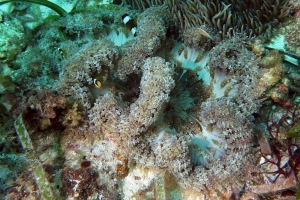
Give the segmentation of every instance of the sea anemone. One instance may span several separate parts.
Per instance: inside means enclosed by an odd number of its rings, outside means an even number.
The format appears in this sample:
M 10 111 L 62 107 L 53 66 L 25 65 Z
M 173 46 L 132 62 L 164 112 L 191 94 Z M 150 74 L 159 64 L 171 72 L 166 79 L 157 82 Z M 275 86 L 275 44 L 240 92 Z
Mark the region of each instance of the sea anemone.
M 205 157 L 210 154 L 209 147 L 210 149 L 210 145 L 208 141 L 200 137 L 199 137 L 196 136 L 192 138 L 190 143 L 188 147 L 189 150 L 189 154 L 191 158 L 191 162 L 193 165 L 194 166 L 202 165 L 205 167 L 207 167 L 208 163 L 206 158 Z
M 250 37 L 264 34 L 269 35 L 271 32 L 271 28 L 279 24 L 283 21 L 287 19 L 291 11 L 288 8 L 288 0 L 284 0 L 280 1 L 276 0 L 265 1 L 253 0 L 247 0 L 243 1 L 235 0 L 219 0 L 205 1 L 207 0 L 189 1 L 169 0 L 163 1 L 151 0 L 147 1 L 131 0 L 125 0 L 125 2 L 141 10 L 143 10 L 151 6 L 158 5 L 167 5 L 172 15 L 174 20 L 178 25 L 182 29 L 193 27 L 199 27 L 200 25 L 207 24 L 216 30 L 219 34 L 220 38 L 224 38 L 231 37 L 237 33 L 245 33 Z
M 202 101 L 206 98 L 206 94 L 203 88 L 203 83 L 202 79 L 198 80 L 196 76 L 191 73 L 188 69 L 187 71 L 182 72 L 177 82 L 175 88 L 171 92 L 169 101 L 164 111 L 165 115 L 165 119 L 170 122 L 171 126 L 175 128 L 175 125 L 181 125 L 184 121 L 188 121 L 193 113 L 193 109 Z

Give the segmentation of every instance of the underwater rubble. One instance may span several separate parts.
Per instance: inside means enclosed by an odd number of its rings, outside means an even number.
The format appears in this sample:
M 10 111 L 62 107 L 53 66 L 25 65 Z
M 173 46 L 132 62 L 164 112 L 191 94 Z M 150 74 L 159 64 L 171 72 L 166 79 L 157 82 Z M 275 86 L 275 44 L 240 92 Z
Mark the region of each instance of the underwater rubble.
M 137 0 L 105 1 L 25 1 L 19 2 L 0 2 L 0 62 L 0 150 L 1 154 L 0 199 L 157 199 L 161 200 L 204 199 L 300 199 L 299 173 L 300 165 L 300 102 L 299 37 L 299 1 L 265 1 L 261 6 L 255 1 L 246 1 L 233 5 L 234 1 L 175 1 L 141 1 Z M 248 5 L 250 18 L 243 12 L 243 20 L 249 24 L 244 29 L 236 19 L 240 9 Z

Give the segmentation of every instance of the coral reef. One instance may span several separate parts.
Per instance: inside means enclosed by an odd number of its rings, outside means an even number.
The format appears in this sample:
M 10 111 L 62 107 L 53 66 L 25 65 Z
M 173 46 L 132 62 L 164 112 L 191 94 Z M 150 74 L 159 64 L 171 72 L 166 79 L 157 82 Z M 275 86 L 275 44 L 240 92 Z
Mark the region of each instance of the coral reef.
M 270 27 L 280 25 L 287 20 L 298 20 L 296 16 L 288 18 L 296 10 L 294 1 L 202 1 L 151 1 L 126 0 L 122 1 L 80 1 L 71 7 L 72 11 L 64 16 L 48 16 L 43 20 L 39 6 L 32 8 L 19 3 L 9 16 L 4 14 L 2 25 L 18 18 L 22 23 L 11 24 L 19 28 L 21 35 L 27 38 L 11 56 L 1 58 L 0 93 L 0 165 L 2 170 L 0 178 L 0 198 L 14 199 L 54 198 L 63 199 L 247 199 L 272 198 L 294 196 L 299 177 L 299 104 L 300 92 L 299 88 L 300 72 L 296 66 L 285 62 L 282 49 L 272 49 L 265 43 L 274 32 Z M 298 37 L 291 26 L 285 30 L 286 49 L 293 49 L 290 36 L 297 42 Z M 127 16 L 138 23 L 134 25 L 135 35 L 130 31 L 121 16 Z M 39 18 L 32 27 L 24 16 L 27 12 Z

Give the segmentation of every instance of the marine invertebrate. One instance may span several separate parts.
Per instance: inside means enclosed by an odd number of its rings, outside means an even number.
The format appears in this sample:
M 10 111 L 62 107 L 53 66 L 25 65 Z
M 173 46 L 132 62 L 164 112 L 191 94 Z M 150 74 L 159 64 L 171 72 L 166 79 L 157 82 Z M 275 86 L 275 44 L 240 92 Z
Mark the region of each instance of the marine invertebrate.
M 67 101 L 65 97 L 60 95 L 45 92 L 45 93 L 41 92 L 41 93 L 34 95 L 33 95 L 25 102 L 23 102 L 22 108 L 18 113 L 24 111 L 24 117 L 30 120 L 30 125 L 33 125 L 33 127 L 38 128 L 42 130 L 44 130 L 48 128 L 58 127 L 56 123 L 60 121 L 61 113 L 62 111 L 66 109 L 67 105 Z
M 212 91 L 215 98 L 224 97 L 228 97 L 237 103 L 241 113 L 248 115 L 254 112 L 257 108 L 258 103 L 261 96 L 266 89 L 264 85 L 260 84 L 261 75 L 264 70 L 259 67 L 259 63 L 255 56 L 255 54 L 247 49 L 244 40 L 240 35 L 236 35 L 235 37 L 220 43 L 215 47 L 211 51 L 209 64 L 210 68 L 210 73 L 212 77 L 213 81 L 211 81 Z
M 177 83 L 178 87 L 187 89 L 173 90 L 175 96 L 181 95 L 189 100 L 189 104 L 184 106 L 183 126 L 178 125 L 176 131 L 167 127 L 171 123 L 167 120 L 161 122 L 158 117 L 170 100 L 174 85 L 173 74 L 173 66 L 167 63 L 161 58 L 157 57 L 147 58 L 143 66 L 138 69 L 132 69 L 135 73 L 142 71 L 139 96 L 131 105 L 123 104 L 111 93 L 97 99 L 95 104 L 89 113 L 90 127 L 94 133 L 100 133 L 111 142 L 117 152 L 121 154 L 123 159 L 128 159 L 128 163 L 134 164 L 137 168 L 146 166 L 150 169 L 168 169 L 176 178 L 182 188 L 191 188 L 208 196 L 215 196 L 219 193 L 224 193 L 231 190 L 233 185 L 240 189 L 245 182 L 249 179 L 251 170 L 255 167 L 255 162 L 251 153 L 252 137 L 252 124 L 248 117 L 256 110 L 260 103 L 259 99 L 265 87 L 257 85 L 262 73 L 255 55 L 247 49 L 242 37 L 238 36 L 218 44 L 211 52 L 209 64 L 212 77 L 210 80 L 212 91 L 216 91 L 220 88 L 229 88 L 227 93 L 222 90 L 211 95 L 211 99 L 206 97 L 195 103 L 191 96 L 195 91 L 197 99 L 200 91 L 195 88 L 201 87 L 197 76 L 193 76 L 194 79 L 189 78 L 188 72 L 183 74 L 178 73 L 178 77 L 182 76 L 182 80 Z M 123 171 L 127 165 L 120 164 L 119 171 Z M 186 80 L 195 80 L 195 84 L 190 83 Z M 230 178 L 233 174 L 237 174 L 236 178 Z M 186 120 L 186 116 L 191 117 L 190 121 Z M 228 76 L 232 81 L 224 80 Z M 189 109 L 194 112 L 186 114 Z M 246 162 L 247 167 L 242 169 Z M 129 177 L 132 171 L 129 169 Z M 167 84 L 169 81 L 173 85 Z M 191 153 L 199 151 L 195 154 Z
M 165 7 L 153 7 L 140 14 L 138 17 L 139 18 L 136 32 L 137 36 L 127 44 L 123 46 L 122 51 L 122 58 L 118 61 L 118 66 L 115 76 L 124 81 L 126 80 L 126 75 L 133 74 L 131 73 L 141 74 L 141 68 L 147 58 L 153 56 L 160 49 L 162 45 L 166 40 L 166 33 L 168 28 L 172 26 L 172 23 L 170 15 Z
M 106 82 L 110 78 L 109 71 L 114 69 L 115 63 L 119 55 L 118 51 L 114 45 L 110 40 L 101 40 L 103 41 L 93 42 L 89 44 L 81 51 L 77 53 L 75 59 L 69 61 L 65 66 L 62 72 L 60 81 L 56 83 L 54 87 L 58 88 L 59 93 L 66 96 L 70 96 L 77 101 L 80 107 L 90 107 L 92 96 L 88 86 L 94 84 L 94 78 L 101 74 L 102 82 Z
M 91 123 L 91 127 L 97 132 L 98 132 L 99 127 L 104 134 L 115 133 L 120 133 L 121 138 L 140 134 L 148 129 L 148 127 L 159 117 L 159 112 L 162 108 L 164 103 L 169 100 L 169 93 L 174 86 L 174 82 L 172 78 L 173 71 L 171 66 L 169 63 L 165 63 L 163 59 L 158 57 L 154 57 L 152 58 L 148 58 L 142 68 L 143 73 L 140 85 L 140 96 L 130 105 L 130 109 L 119 106 L 115 98 L 111 94 L 107 94 L 103 97 L 98 98 L 94 106 L 89 112 L 89 116 Z
M 251 177 L 251 171 L 255 169 L 255 159 L 251 154 L 253 142 L 253 125 L 248 116 L 255 112 L 260 104 L 260 99 L 265 89 L 264 86 L 258 86 L 262 70 L 259 66 L 254 53 L 250 52 L 246 47 L 243 38 L 235 35 L 232 39 L 221 42 L 210 51 L 210 57 L 209 62 L 211 78 L 210 85 L 213 92 L 209 98 L 204 100 L 196 111 L 190 123 L 186 123 L 178 129 L 180 134 L 184 134 L 188 137 L 186 146 L 188 149 L 169 169 L 178 179 L 180 186 L 184 188 L 192 188 L 197 191 L 199 191 L 207 197 L 217 197 L 216 193 L 223 194 L 232 190 L 233 185 L 240 190 L 241 184 L 249 181 L 236 177 L 232 179 L 232 174 L 239 174 L 245 177 Z M 187 164 L 187 160 L 193 162 Z M 179 169 L 185 169 L 182 173 Z M 248 161 L 245 168 L 246 159 Z
M 126 43 L 119 43 L 120 47 L 106 39 L 93 40 L 87 44 L 85 39 L 81 38 L 81 33 L 92 32 L 98 28 L 94 26 L 89 30 L 85 30 L 84 26 L 74 27 L 74 33 L 79 33 L 78 38 L 71 33 L 72 26 L 60 32 L 66 34 L 65 38 L 79 40 L 77 47 L 66 54 L 82 49 L 71 58 L 67 55 L 60 58 L 59 76 L 50 90 L 58 90 L 58 96 L 63 96 L 61 104 L 47 105 L 55 99 L 50 97 L 48 101 L 42 98 L 43 105 L 32 105 L 37 111 L 34 116 L 48 117 L 47 122 L 54 120 L 58 128 L 54 130 L 44 122 L 43 130 L 32 134 L 42 161 L 54 160 L 57 156 L 61 156 L 62 181 L 67 196 L 81 198 L 101 198 L 102 193 L 101 188 L 108 188 L 113 199 L 130 199 L 142 197 L 163 198 L 167 188 L 162 186 L 164 173 L 170 173 L 174 182 L 182 189 L 182 198 L 196 199 L 193 195 L 207 199 L 228 198 L 231 194 L 239 196 L 239 191 L 260 178 L 255 175 L 257 158 L 254 149 L 253 113 L 257 111 L 262 100 L 262 95 L 267 87 L 262 81 L 266 72 L 271 69 L 259 62 L 263 50 L 259 48 L 253 53 L 248 49 L 243 36 L 237 34 L 220 42 L 213 32 L 213 28 L 209 28 L 209 37 L 201 35 L 198 28 L 187 28 L 183 34 L 184 44 L 177 42 L 171 53 L 170 29 L 173 25 L 166 6 L 158 6 L 148 9 L 138 16 L 137 36 Z M 224 1 L 212 1 L 204 5 L 213 10 L 223 9 L 219 15 L 223 19 L 211 19 L 212 26 L 227 17 L 233 21 L 231 7 Z M 104 24 L 123 26 L 117 17 L 109 17 L 99 23 L 100 27 Z M 41 150 L 52 145 L 58 143 L 61 153 Z M 53 163 L 45 162 L 45 168 L 50 177 L 53 173 Z M 180 2 L 178 6 L 195 3 L 197 1 L 167 1 L 167 3 Z M 281 74 L 274 74 L 275 80 L 269 81 L 271 87 L 275 86 Z M 159 4 L 163 2 L 148 0 L 144 4 Z M 70 20 L 85 18 L 70 14 Z M 264 57 L 272 61 L 273 53 Z M 94 35 L 108 37 L 104 32 Z M 67 45 L 58 45 L 66 50 Z M 216 2 L 222 3 L 215 9 Z M 285 87 L 280 87 L 280 91 L 285 91 Z M 24 91 L 24 99 L 29 95 Z M 89 22 L 97 22 L 96 18 Z M 163 113 L 167 113 L 164 120 Z M 53 135 L 57 136 L 55 141 Z
M 204 30 L 211 30 L 208 32 L 213 32 L 212 28 L 208 28 L 210 27 L 207 25 L 202 25 L 201 28 L 197 27 L 192 27 L 184 30 L 183 35 L 183 40 L 185 45 L 191 48 L 194 48 L 198 50 L 199 50 L 202 54 L 204 50 L 207 51 L 209 51 L 215 44 L 215 39 L 214 41 L 215 35 L 212 35 L 212 36 L 205 32 L 204 34 Z
M 205 167 L 209 164 L 205 158 L 207 156 L 204 154 L 210 154 L 209 148 L 211 148 L 211 146 L 209 142 L 205 139 L 196 136 L 192 138 L 191 137 L 191 141 L 189 145 L 189 154 L 191 158 L 191 163 L 195 166 L 201 165 Z
M 207 85 L 211 80 L 211 78 L 208 71 L 209 69 L 207 65 L 209 58 L 209 54 L 205 50 L 205 45 L 201 47 L 193 47 L 195 44 L 191 47 L 186 45 L 179 42 L 177 42 L 172 49 L 171 52 L 172 57 L 171 58 L 171 62 L 175 62 L 173 63 L 180 68 L 182 68 L 185 70 L 189 70 L 193 71 L 197 73 L 198 79 L 202 79 L 204 84 Z
M 253 1 L 249 0 L 243 1 L 228 0 L 224 1 L 219 0 L 209 1 L 202 0 L 196 1 L 190 1 L 168 0 L 164 2 L 158 1 L 149 1 L 145 4 L 144 1 L 131 1 L 127 0 L 126 2 L 143 10 L 148 7 L 154 5 L 167 5 L 174 19 L 180 28 L 183 29 L 191 27 L 196 27 L 205 24 L 205 23 L 216 29 L 219 34 L 220 38 L 230 37 L 237 33 L 244 32 L 251 37 L 263 34 L 270 34 L 271 27 L 286 19 L 288 15 L 288 0 L 280 1 L 273 0 L 271 1 L 263 1 L 261 4 L 258 0 Z
M 172 127 L 177 127 L 181 125 L 183 121 L 188 121 L 188 119 L 193 120 L 191 116 L 194 108 L 196 108 L 203 101 L 207 98 L 208 92 L 204 90 L 204 86 L 201 78 L 199 81 L 195 73 L 194 75 L 188 70 L 179 74 L 179 78 L 176 83 L 175 88 L 171 91 L 170 95 L 170 99 L 166 105 L 164 110 L 165 116 L 164 115 L 165 120 L 169 122 Z
M 155 165 L 161 168 L 168 168 L 173 170 L 171 171 L 185 171 L 186 173 L 189 171 L 188 162 L 184 165 L 180 166 L 178 166 L 179 159 L 180 160 L 186 156 L 187 156 L 188 150 L 186 143 L 187 143 L 187 138 L 184 137 L 186 136 L 181 135 L 175 131 L 167 127 L 160 127 L 157 131 L 157 135 L 149 145 L 150 145 L 152 149 L 155 156 Z M 179 167 L 180 169 L 177 168 Z
M 145 9 L 151 7 L 149 6 L 162 5 L 164 4 L 164 1 L 162 0 L 152 0 L 148 1 L 132 0 L 126 0 L 125 2 L 128 4 L 133 6 L 134 7 L 138 8 L 140 11 L 145 10 Z
M 179 185 L 183 188 L 191 188 L 207 197 L 214 198 L 232 190 L 233 185 L 241 190 L 241 185 L 249 181 L 250 173 L 255 167 L 255 162 L 254 158 L 251 154 L 252 136 L 252 129 L 251 123 L 244 114 L 239 113 L 237 104 L 230 101 L 228 97 L 224 97 L 218 99 L 210 98 L 203 102 L 200 109 L 194 118 L 199 119 L 196 123 L 185 124 L 185 127 L 181 127 L 181 132 L 177 135 L 190 133 L 191 139 L 183 139 L 188 143 L 180 143 L 185 146 L 179 148 L 182 150 L 181 156 L 172 161 L 169 166 L 169 169 L 178 180 Z M 163 148 L 168 143 L 163 143 Z M 249 177 L 245 179 L 239 177 Z M 233 173 L 235 178 L 233 178 Z
M 140 93 L 140 87 L 139 89 L 141 78 L 141 76 L 135 73 L 134 73 L 127 75 L 126 76 L 126 81 L 123 81 L 116 77 L 115 78 L 115 73 L 114 71 L 110 71 L 110 74 L 115 86 L 118 90 L 118 95 L 121 96 L 122 100 L 125 102 L 133 103 L 138 97 Z

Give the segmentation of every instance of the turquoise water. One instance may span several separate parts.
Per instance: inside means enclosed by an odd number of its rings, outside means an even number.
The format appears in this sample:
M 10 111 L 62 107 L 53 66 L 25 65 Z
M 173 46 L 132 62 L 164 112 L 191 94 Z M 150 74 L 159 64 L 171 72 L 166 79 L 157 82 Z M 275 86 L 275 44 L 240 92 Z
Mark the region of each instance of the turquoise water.
M 0 6 L 0 125 L 0 167 L 0 199 L 250 199 L 289 197 L 298 198 L 297 186 L 299 175 L 299 79 L 299 1 L 291 1 L 240 1 L 129 1 L 43 1 L 6 3 Z

